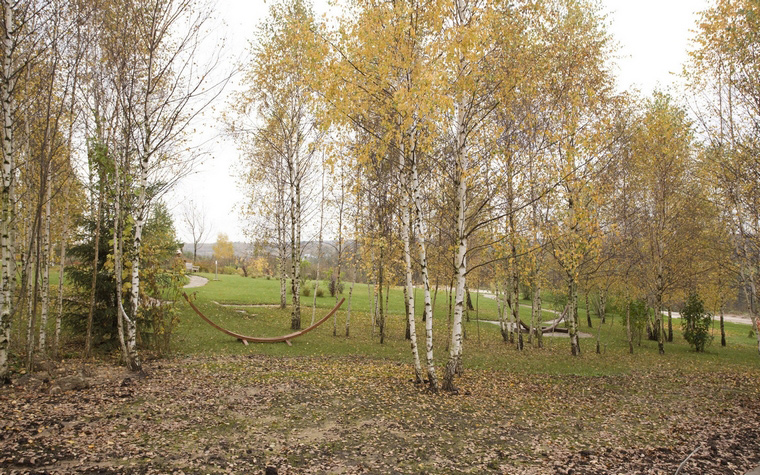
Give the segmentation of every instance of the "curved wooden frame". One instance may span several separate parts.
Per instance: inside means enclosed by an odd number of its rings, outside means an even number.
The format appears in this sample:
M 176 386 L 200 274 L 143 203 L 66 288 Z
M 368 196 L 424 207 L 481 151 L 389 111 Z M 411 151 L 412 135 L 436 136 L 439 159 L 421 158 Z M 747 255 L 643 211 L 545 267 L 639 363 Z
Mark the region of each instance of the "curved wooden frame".
M 222 332 L 228 335 L 235 337 L 246 345 L 250 342 L 255 343 L 273 343 L 284 342 L 291 346 L 291 340 L 300 336 L 314 329 L 322 324 L 326 321 L 341 307 L 345 300 L 343 297 L 328 314 L 321 319 L 305 329 L 285 335 L 274 337 L 255 337 L 238 334 L 228 330 L 213 322 L 200 311 L 190 300 L 187 294 L 183 292 L 184 297 L 191 307 L 199 316 L 213 327 Z
M 558 328 L 558 326 L 566 317 L 569 306 L 566 306 L 563 311 L 553 324 L 547 327 L 542 327 L 541 330 L 543 334 L 556 332 L 559 333 L 568 333 L 570 330 L 563 328 Z M 520 319 L 521 333 L 524 332 L 526 333 L 530 331 L 530 327 L 527 325 Z

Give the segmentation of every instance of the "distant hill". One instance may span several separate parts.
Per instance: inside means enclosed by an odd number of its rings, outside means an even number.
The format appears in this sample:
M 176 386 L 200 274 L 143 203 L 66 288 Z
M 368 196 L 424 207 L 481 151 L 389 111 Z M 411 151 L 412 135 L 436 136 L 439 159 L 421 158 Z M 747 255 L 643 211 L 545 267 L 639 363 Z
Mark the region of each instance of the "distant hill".
M 232 242 L 235 256 L 243 256 L 250 253 L 253 248 L 253 244 L 245 242 Z M 216 242 L 200 243 L 197 252 L 198 257 L 205 258 L 209 258 L 213 256 L 213 247 Z M 310 260 L 317 254 L 317 241 L 313 242 L 303 242 L 304 250 L 304 257 Z M 337 242 L 332 240 L 325 240 L 322 251 L 324 256 L 329 256 L 336 253 Z M 185 243 L 182 249 L 183 253 L 192 254 L 193 250 L 193 243 Z M 353 245 L 353 241 L 344 241 L 344 247 L 347 251 Z M 276 252 L 274 249 L 270 252 Z
M 213 248 L 215 241 L 210 243 L 199 243 L 197 252 L 197 256 L 203 258 L 209 258 L 213 256 Z M 247 254 L 252 247 L 251 243 L 239 242 L 232 242 L 235 256 L 242 256 Z M 193 250 L 193 243 L 185 243 L 182 249 L 183 253 L 192 254 Z

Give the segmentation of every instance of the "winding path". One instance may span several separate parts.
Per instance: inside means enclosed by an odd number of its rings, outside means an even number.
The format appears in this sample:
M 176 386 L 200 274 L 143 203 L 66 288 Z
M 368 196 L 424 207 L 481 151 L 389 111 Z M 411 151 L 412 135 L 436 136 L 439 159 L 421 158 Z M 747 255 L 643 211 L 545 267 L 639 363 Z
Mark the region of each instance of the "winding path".
M 208 279 L 204 277 L 193 275 L 189 275 L 189 283 L 182 287 L 185 288 L 195 288 L 204 286 L 208 283 Z

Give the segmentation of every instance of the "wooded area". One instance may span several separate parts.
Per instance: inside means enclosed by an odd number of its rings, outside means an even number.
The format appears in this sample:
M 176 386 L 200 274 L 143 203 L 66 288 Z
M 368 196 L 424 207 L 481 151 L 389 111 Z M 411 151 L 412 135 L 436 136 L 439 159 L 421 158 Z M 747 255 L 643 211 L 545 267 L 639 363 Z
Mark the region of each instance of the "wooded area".
M 236 94 L 228 123 L 246 158 L 253 235 L 266 249 L 276 250 L 283 302 L 289 274 L 293 296 L 292 328 L 300 328 L 299 287 L 305 227 L 329 229 L 340 248 L 333 272 L 339 276 L 355 260 L 351 278 L 374 283 L 381 343 L 383 339 L 383 288 L 403 284 L 416 381 L 427 380 L 431 388 L 453 390 L 462 355 L 462 319 L 470 289 L 493 288 L 504 306 L 501 325 L 504 338 L 522 350 L 525 343 L 517 323 L 520 294 L 532 301 L 528 344 L 541 347 L 541 292 L 565 293 L 571 354 L 578 355 L 579 297 L 602 317 L 610 310 L 626 316 L 631 353 L 636 327 L 642 324 L 662 355 L 673 338 L 672 311 L 680 310 L 690 295 L 703 303 L 703 311 L 722 316 L 728 304 L 749 314 L 757 329 L 758 211 L 758 141 L 757 4 L 721 1 L 702 15 L 693 49 L 681 75 L 686 89 L 655 92 L 650 98 L 616 88 L 613 71 L 615 48 L 597 4 L 581 1 L 504 2 L 430 1 L 424 2 L 349 2 L 334 21 L 319 22 L 307 1 L 275 2 L 252 47 L 242 92 Z M 440 384 L 433 362 L 431 302 L 440 286 L 454 289 L 448 359 Z M 415 285 L 424 289 L 425 355 L 418 351 L 414 307 Z
M 697 441 L 714 451 L 699 464 L 707 474 L 760 462 L 741 451 L 757 445 L 760 245 L 760 3 L 756 0 L 717 0 L 699 17 L 688 63 L 680 67 L 680 84 L 644 97 L 636 90 L 621 91 L 614 78 L 616 45 L 597 1 L 584 0 L 344 0 L 320 20 L 308 0 L 267 1 L 268 16 L 255 30 L 247 56 L 229 71 L 214 35 L 214 9 L 200 0 L 0 0 L 2 133 L 0 256 L 0 428 L 0 466 L 9 462 L 22 471 L 44 465 L 65 471 L 56 460 L 97 451 L 83 471 L 98 470 L 119 457 L 146 456 L 150 470 L 258 470 L 262 460 L 293 468 L 312 460 L 356 471 L 502 471 L 507 467 L 582 467 L 583 473 L 605 473 L 614 466 L 643 471 L 638 451 L 674 469 Z M 79 390 L 130 430 L 132 409 L 164 414 L 205 454 L 218 436 L 184 426 L 189 420 L 238 426 L 259 435 L 328 419 L 358 424 L 356 432 L 340 429 L 345 450 L 398 450 L 398 459 L 368 458 L 356 468 L 326 433 L 301 435 L 327 444 L 320 456 L 288 441 L 244 450 L 244 432 L 233 436 L 227 464 L 157 461 L 144 451 L 177 453 L 164 433 L 142 420 L 143 446 L 127 432 L 106 434 L 118 447 L 110 456 L 94 444 L 61 448 L 55 440 L 72 429 L 58 420 L 88 409 L 69 392 Z M 197 253 L 211 231 L 203 202 L 168 206 L 163 197 L 192 170 L 199 156 L 200 116 L 214 113 L 238 148 L 250 255 L 240 256 L 225 232 L 216 237 L 213 269 Z M 235 335 L 252 342 L 309 328 L 342 298 L 347 301 L 320 327 L 287 347 L 232 349 Z M 200 269 L 208 286 L 188 297 L 206 315 L 223 320 L 228 335 L 205 333 L 182 298 L 189 274 Z M 244 422 L 199 398 L 221 390 L 211 365 L 230 378 L 235 395 L 222 401 L 256 415 Z M 452 435 L 408 444 L 435 424 L 425 419 L 432 411 L 453 411 Z M 652 426 L 596 430 L 614 415 L 618 400 L 625 420 L 658 419 Z M 421 453 L 449 444 L 472 456 L 445 460 Z M 324 391 L 332 397 L 323 412 L 305 403 Z M 717 436 L 691 430 L 685 420 L 722 428 Z M 182 226 L 193 239 L 185 256 L 175 228 Z M 404 443 L 392 444 L 371 434 L 396 430 Z M 506 440 L 512 446 L 536 444 L 517 455 L 502 452 Z M 167 409 L 173 399 L 167 387 L 192 409 Z M 159 387 L 143 380 L 148 357 Z M 727 323 L 728 312 L 751 321 L 751 326 Z M 79 364 L 85 382 L 63 376 Z M 376 411 L 384 422 L 379 429 L 364 420 Z M 455 435 L 463 431 L 477 435 L 477 445 Z M 549 405 L 567 426 L 545 417 Z M 586 448 L 619 444 L 602 455 Z M 643 448 L 636 438 L 650 438 L 653 447 Z M 307 417 L 289 412 L 302 403 Z M 720 425 L 727 416 L 742 422 Z
M 758 163 L 760 85 L 757 60 L 759 11 L 756 2 L 721 0 L 701 15 L 693 50 L 682 74 L 686 88 L 641 97 L 634 91 L 618 92 L 612 72 L 615 48 L 597 4 L 581 0 L 499 1 L 346 2 L 335 18 L 319 22 L 306 0 L 273 2 L 241 66 L 244 86 L 233 92 L 225 116 L 228 132 L 239 145 L 246 176 L 251 235 L 261 253 L 277 259 L 272 274 L 281 280 L 280 306 L 291 294 L 291 328 L 301 329 L 303 247 L 313 233 L 319 242 L 315 282 L 319 286 L 324 240 L 333 240 L 338 259 L 326 269 L 334 293 L 346 282 L 371 282 L 380 343 L 385 339 L 383 295 L 389 285 L 403 285 L 415 381 L 454 392 L 463 350 L 462 320 L 474 289 L 492 289 L 499 301 L 502 337 L 522 350 L 526 344 L 541 348 L 542 295 L 548 291 L 565 302 L 571 354 L 578 355 L 579 298 L 603 319 L 609 310 L 625 316 L 631 353 L 636 327 L 643 326 L 662 354 L 673 337 L 671 313 L 693 296 L 706 312 L 722 315 L 728 304 L 747 312 L 757 330 L 757 273 L 760 265 Z M 3 62 L 0 90 L 3 100 L 2 283 L 0 325 L 0 378 L 8 382 L 10 354 L 22 357 L 31 372 L 35 355 L 58 355 L 63 319 L 84 338 L 84 355 L 92 354 L 93 330 L 116 336 L 125 365 L 139 371 L 138 334 L 148 328 L 160 335 L 173 319 L 166 292 L 178 294 L 182 279 L 172 218 L 160 197 L 181 178 L 193 159 L 193 119 L 217 100 L 230 75 L 220 74 L 217 55 L 202 55 L 214 45 L 201 46 L 213 11 L 191 0 L 72 2 L 3 1 Z M 451 289 L 449 360 L 439 376 L 434 363 L 433 308 L 439 287 Z M 206 232 L 196 204 L 188 204 L 184 215 L 196 248 Z M 528 332 L 517 331 L 521 293 L 532 305 Z M 422 288 L 422 352 L 418 346 L 418 316 L 414 314 L 416 287 Z M 59 271 L 58 289 L 51 288 L 50 269 Z

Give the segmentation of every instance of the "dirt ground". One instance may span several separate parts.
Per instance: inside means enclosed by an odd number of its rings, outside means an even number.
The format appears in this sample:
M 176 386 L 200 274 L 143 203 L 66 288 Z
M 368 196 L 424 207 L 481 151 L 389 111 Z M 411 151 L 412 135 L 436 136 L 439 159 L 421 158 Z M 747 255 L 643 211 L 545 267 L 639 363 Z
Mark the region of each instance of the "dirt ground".
M 134 375 L 117 366 L 71 362 L 20 379 L 0 390 L 0 474 L 252 473 L 353 473 L 672 474 L 691 452 L 698 449 L 682 469 L 683 474 L 742 474 L 760 464 L 760 388 L 756 372 L 728 371 L 723 374 L 663 371 L 630 375 L 594 377 L 516 374 L 493 371 L 469 371 L 462 376 L 459 395 L 432 394 L 410 382 L 408 366 L 388 361 L 352 358 L 238 356 L 234 357 L 197 357 L 148 362 L 145 375 Z

